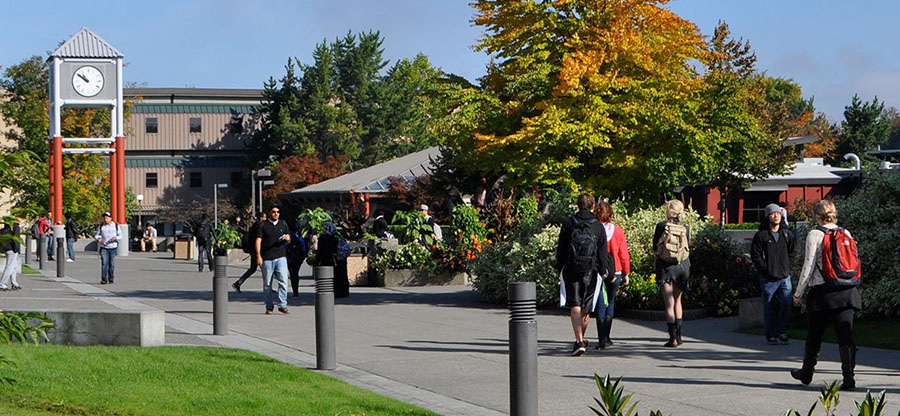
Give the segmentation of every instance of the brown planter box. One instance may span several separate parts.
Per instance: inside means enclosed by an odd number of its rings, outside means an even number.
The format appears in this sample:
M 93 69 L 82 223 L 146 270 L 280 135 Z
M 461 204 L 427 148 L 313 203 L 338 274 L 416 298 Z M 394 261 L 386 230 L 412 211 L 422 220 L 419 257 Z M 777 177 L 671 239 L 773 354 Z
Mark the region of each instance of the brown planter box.
M 448 272 L 444 272 L 437 274 L 431 274 L 427 272 L 421 272 L 413 270 L 403 269 L 389 269 L 379 276 L 377 286 L 388 287 L 423 286 L 468 285 L 469 280 L 468 275 L 463 272 L 454 273 Z
M 368 271 L 368 257 L 358 254 L 351 254 L 347 259 L 347 266 L 348 278 L 350 286 L 369 286 Z

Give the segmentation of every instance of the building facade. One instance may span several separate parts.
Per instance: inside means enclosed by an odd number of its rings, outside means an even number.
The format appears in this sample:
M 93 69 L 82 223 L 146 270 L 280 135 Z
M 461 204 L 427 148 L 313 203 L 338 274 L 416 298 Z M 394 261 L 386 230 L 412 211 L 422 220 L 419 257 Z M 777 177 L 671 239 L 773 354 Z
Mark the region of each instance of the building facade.
M 126 124 L 126 187 L 138 196 L 138 210 L 130 212 L 133 217 L 142 216 L 142 222 L 160 222 L 163 226 L 159 231 L 166 236 L 180 231 L 172 216 L 198 206 L 212 206 L 213 190 L 216 184 L 227 184 L 227 188 L 219 189 L 218 198 L 223 201 L 233 201 L 250 196 L 250 169 L 247 165 L 244 151 L 250 136 L 249 132 L 250 114 L 261 102 L 262 90 L 237 89 L 159 88 L 125 88 L 124 95 L 135 101 Z

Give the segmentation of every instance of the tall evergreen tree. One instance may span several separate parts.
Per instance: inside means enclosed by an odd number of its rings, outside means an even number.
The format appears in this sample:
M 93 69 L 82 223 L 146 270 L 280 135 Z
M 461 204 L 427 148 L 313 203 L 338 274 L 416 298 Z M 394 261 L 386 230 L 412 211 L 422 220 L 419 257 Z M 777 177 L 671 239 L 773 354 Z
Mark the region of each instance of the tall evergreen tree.
M 890 137 L 891 125 L 890 121 L 883 116 L 884 108 L 884 103 L 879 101 L 876 96 L 871 102 L 862 102 L 856 93 L 852 99 L 851 104 L 845 107 L 844 114 L 844 120 L 841 124 L 842 132 L 836 144 L 837 156 L 842 156 L 847 153 L 855 153 L 861 158 L 866 158 L 866 151 L 874 148 L 878 145 L 887 142 Z

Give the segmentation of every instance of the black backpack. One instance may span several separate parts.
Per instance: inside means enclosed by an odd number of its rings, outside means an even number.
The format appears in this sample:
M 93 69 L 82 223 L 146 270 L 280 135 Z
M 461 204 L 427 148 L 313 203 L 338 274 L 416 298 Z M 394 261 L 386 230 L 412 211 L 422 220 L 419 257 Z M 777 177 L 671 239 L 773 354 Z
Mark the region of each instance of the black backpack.
M 571 272 L 581 275 L 587 275 L 593 271 L 596 259 L 597 241 L 597 236 L 592 229 L 592 225 L 597 221 L 592 217 L 590 220 L 584 221 L 575 220 L 572 226 L 569 243 L 569 264 Z

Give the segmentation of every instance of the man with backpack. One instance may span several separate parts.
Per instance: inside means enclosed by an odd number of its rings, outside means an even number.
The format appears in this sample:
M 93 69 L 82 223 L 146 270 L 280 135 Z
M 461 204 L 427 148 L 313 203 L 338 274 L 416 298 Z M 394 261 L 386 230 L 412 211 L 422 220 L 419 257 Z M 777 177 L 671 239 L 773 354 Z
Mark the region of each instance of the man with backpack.
M 779 206 L 775 204 L 770 204 L 765 208 L 766 220 L 760 226 L 752 241 L 751 250 L 751 257 L 758 272 L 763 295 L 765 332 L 766 339 L 769 345 L 786 345 L 790 343 L 787 333 L 790 324 L 792 287 L 790 274 L 791 268 L 791 258 L 795 248 L 795 238 L 793 233 L 786 225 Z
M 210 222 L 206 213 L 203 213 L 196 229 L 195 237 L 197 242 L 198 264 L 199 272 L 203 272 L 204 256 L 205 253 L 208 263 L 209 271 L 213 271 L 213 258 L 211 254 L 212 244 L 212 223 Z
M 561 298 L 560 306 L 570 308 L 570 318 L 575 337 L 575 341 L 571 352 L 573 356 L 581 356 L 586 350 L 588 343 L 583 337 L 588 326 L 590 314 L 593 310 L 597 299 L 598 273 L 606 274 L 609 269 L 607 239 L 603 226 L 596 218 L 593 212 L 595 203 L 594 197 L 589 194 L 581 194 L 577 200 L 578 212 L 564 222 L 560 232 L 556 260 L 556 268 L 559 272 L 561 280 Z

